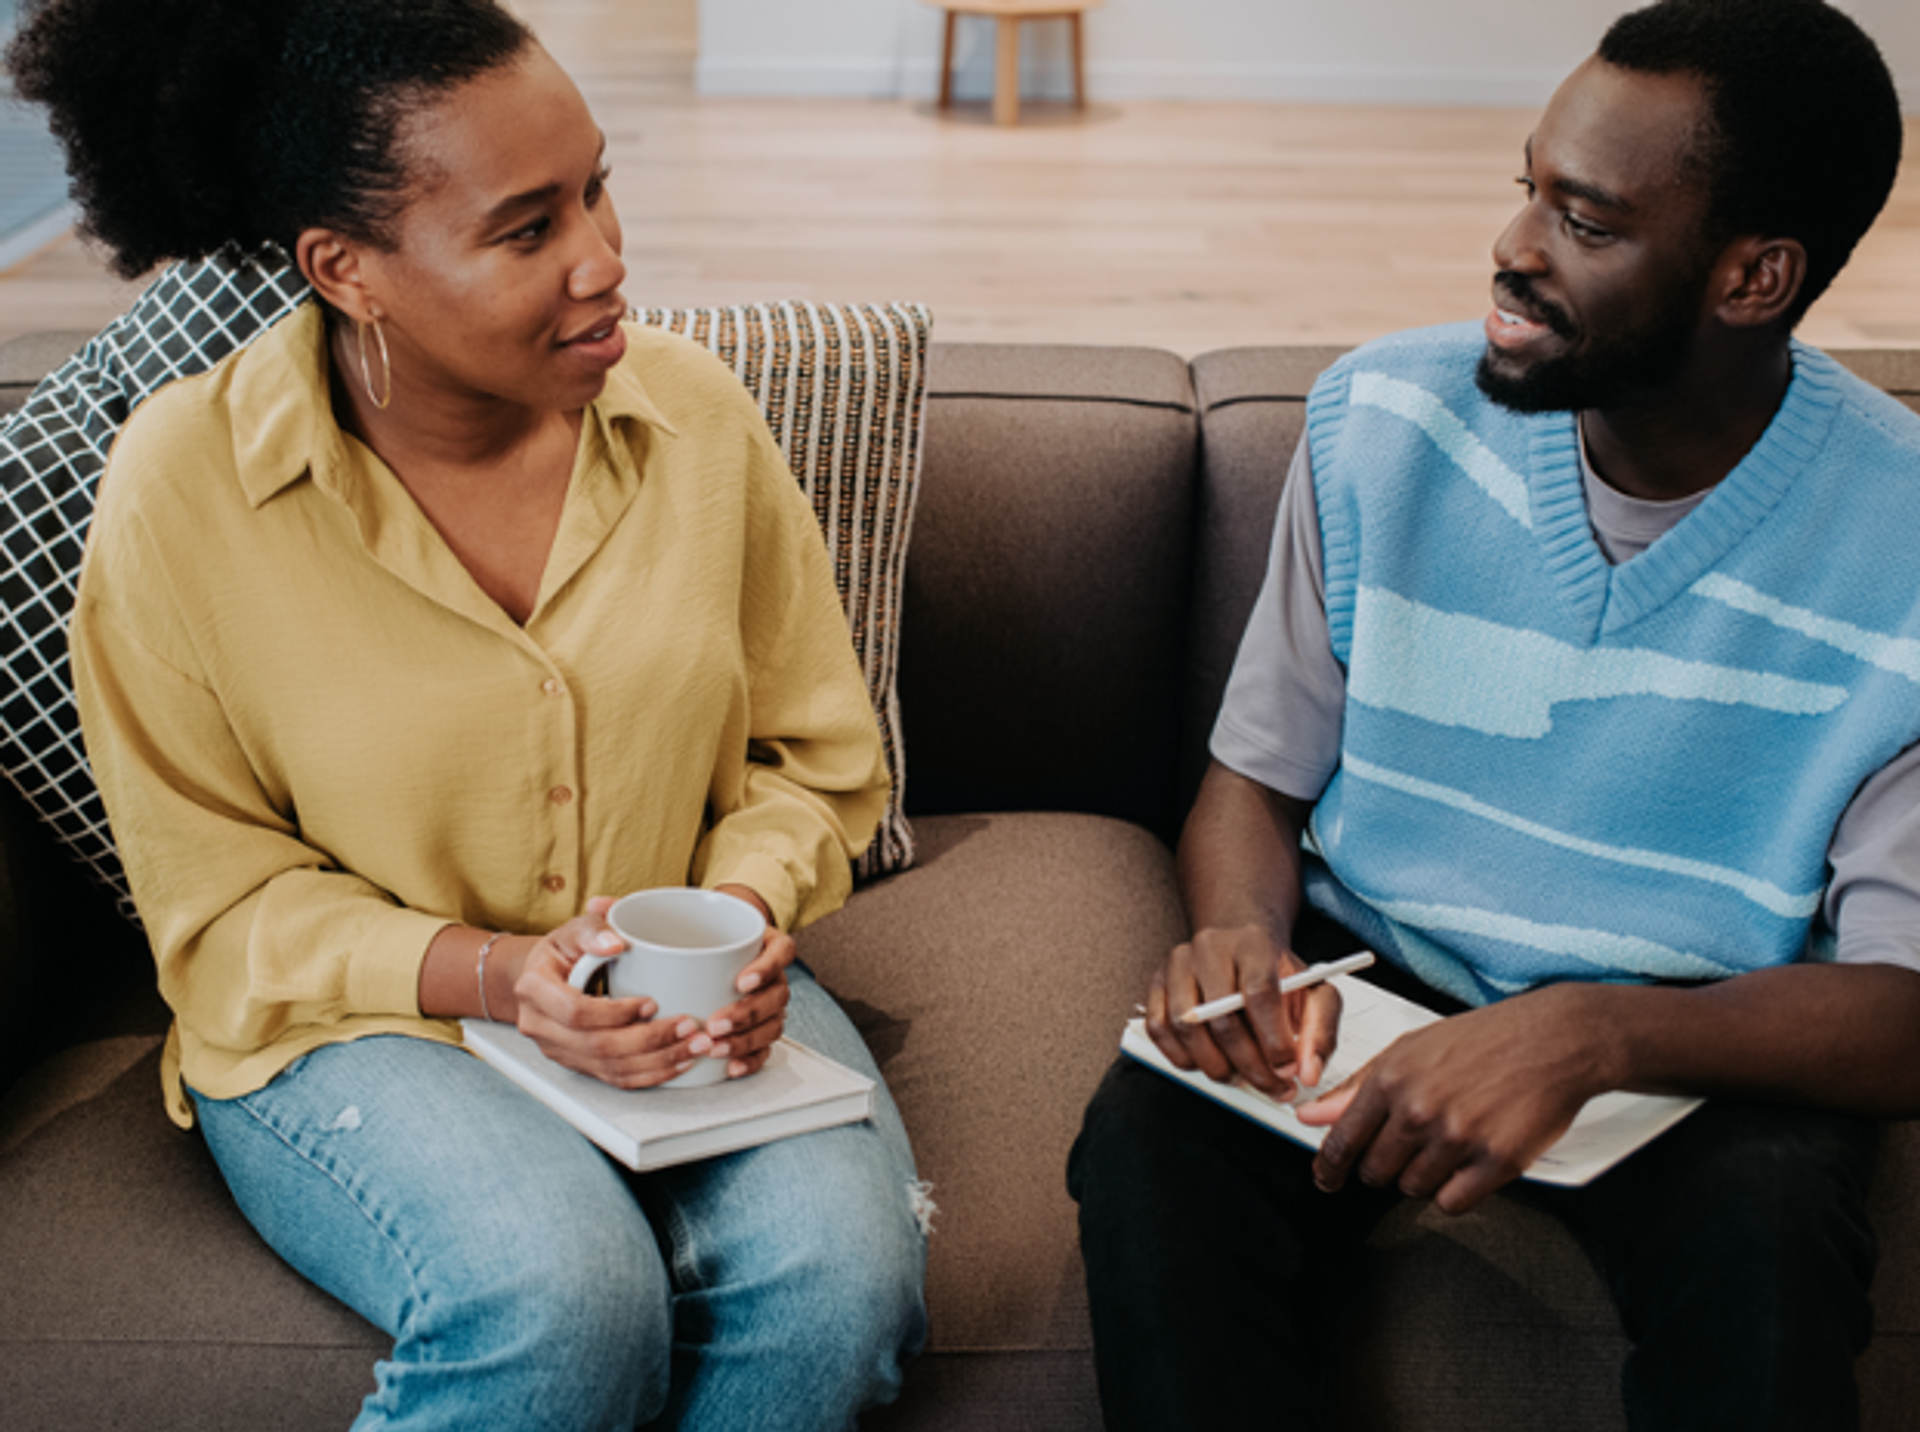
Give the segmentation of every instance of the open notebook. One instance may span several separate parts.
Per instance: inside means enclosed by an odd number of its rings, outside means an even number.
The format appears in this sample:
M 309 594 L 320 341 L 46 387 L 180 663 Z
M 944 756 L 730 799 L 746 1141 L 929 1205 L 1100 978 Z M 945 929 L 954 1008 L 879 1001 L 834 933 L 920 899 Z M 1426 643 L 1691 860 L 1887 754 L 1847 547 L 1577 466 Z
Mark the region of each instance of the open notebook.
M 1332 980 L 1344 1000 L 1338 1048 L 1317 1087 L 1302 1090 L 1284 1104 L 1245 1084 L 1219 1084 L 1199 1072 L 1176 1069 L 1152 1042 L 1139 1018 L 1128 1023 L 1122 1038 L 1123 1052 L 1307 1147 L 1318 1149 L 1328 1130 L 1300 1123 L 1293 1108 L 1333 1089 L 1402 1034 L 1442 1017 L 1363 979 L 1343 975 Z M 1569 1186 L 1585 1184 L 1686 1116 L 1702 1101 L 1697 1099 L 1611 1092 L 1589 1100 L 1563 1137 L 1530 1167 L 1523 1177 L 1536 1182 Z
M 634 1170 L 646 1171 L 751 1147 L 781 1138 L 867 1118 L 873 1110 L 874 1081 L 788 1038 L 776 1042 L 763 1069 L 751 1076 L 697 1088 L 622 1090 L 553 1063 L 513 1026 L 476 1020 L 462 1021 L 468 1048 L 565 1118 L 610 1155 Z

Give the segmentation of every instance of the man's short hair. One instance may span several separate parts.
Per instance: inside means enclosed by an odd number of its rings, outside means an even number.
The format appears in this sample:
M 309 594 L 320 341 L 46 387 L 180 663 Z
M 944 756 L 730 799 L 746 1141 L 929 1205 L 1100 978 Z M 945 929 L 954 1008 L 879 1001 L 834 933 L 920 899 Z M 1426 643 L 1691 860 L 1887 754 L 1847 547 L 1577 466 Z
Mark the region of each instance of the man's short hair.
M 1696 75 L 1703 81 L 1710 113 L 1707 129 L 1697 137 L 1694 159 L 1710 184 L 1709 238 L 1715 245 L 1741 235 L 1797 239 L 1808 252 L 1807 275 L 1787 322 L 1794 325 L 1839 272 L 1885 203 L 1898 170 L 1903 134 L 1898 94 L 1879 49 L 1852 19 L 1820 0 L 1664 0 L 1617 19 L 1599 45 L 1599 59 L 1620 68 L 1648 73 Z

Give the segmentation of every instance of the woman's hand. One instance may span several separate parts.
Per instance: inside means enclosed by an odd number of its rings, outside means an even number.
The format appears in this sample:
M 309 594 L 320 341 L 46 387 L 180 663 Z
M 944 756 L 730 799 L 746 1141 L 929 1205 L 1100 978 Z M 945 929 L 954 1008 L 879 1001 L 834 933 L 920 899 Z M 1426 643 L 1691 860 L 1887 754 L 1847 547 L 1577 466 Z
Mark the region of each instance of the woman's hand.
M 785 971 L 798 955 L 794 939 L 768 923 L 760 952 L 736 980 L 736 989 L 743 998 L 717 1011 L 707 1023 L 705 1033 L 715 1041 L 710 1057 L 728 1057 L 728 1077 L 740 1077 L 757 1071 L 766 1062 L 773 1044 L 781 1035 L 790 992 Z M 744 886 L 720 886 L 721 891 L 752 903 L 765 917 L 769 913 L 764 903 Z
M 704 1058 L 727 1058 L 729 1078 L 757 1072 L 782 1031 L 789 992 L 784 971 L 797 954 L 792 938 L 769 926 L 760 952 L 735 983 L 743 998 L 717 1011 L 705 1024 L 688 1015 L 661 1010 L 651 997 L 600 997 L 587 995 L 568 984 L 568 977 L 581 955 L 618 955 L 627 943 L 605 920 L 613 899 L 596 896 L 583 914 L 525 948 L 513 985 L 519 1028 L 555 1062 L 622 1088 L 646 1088 L 676 1077 Z

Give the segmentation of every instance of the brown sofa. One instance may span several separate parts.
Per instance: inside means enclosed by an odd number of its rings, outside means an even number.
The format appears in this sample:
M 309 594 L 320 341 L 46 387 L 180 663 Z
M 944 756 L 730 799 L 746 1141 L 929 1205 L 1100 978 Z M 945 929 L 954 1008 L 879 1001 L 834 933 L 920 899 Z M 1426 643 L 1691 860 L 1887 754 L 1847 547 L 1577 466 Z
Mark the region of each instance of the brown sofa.
M 1186 360 L 1150 350 L 936 345 L 930 364 L 924 483 L 908 567 L 901 687 L 918 866 L 859 890 L 847 908 L 802 935 L 802 953 L 854 1012 L 888 1075 L 939 1205 L 931 1268 L 932 1349 L 913 1367 L 901 1402 L 862 1421 L 881 1429 L 1098 1427 L 1082 1279 L 1062 1165 L 1081 1113 L 1153 964 L 1184 929 L 1168 848 L 1202 765 L 1207 729 L 1262 567 L 1274 506 L 1310 384 L 1332 349 L 1241 349 Z M 0 1370 L 0 1423 L 17 1430 L 342 1428 L 369 1387 L 383 1337 L 280 1265 L 239 1217 L 197 1138 L 176 1132 L 161 1113 L 154 1063 L 164 1020 L 143 948 L 5 793 L 0 806 Z M 1602 1289 L 1566 1235 L 1526 1209 L 1498 1200 L 1459 1220 L 1410 1205 L 1377 1235 L 1369 1273 L 1328 1324 L 1359 1427 L 1433 1429 L 1620 1426 L 1617 1369 L 1624 1343 Z M 1906 1427 L 1920 1401 L 1920 1234 L 1906 1212 L 1920 1190 L 1920 1140 L 1897 1126 L 1874 1192 L 1885 1256 L 1877 1294 L 1879 1336 L 1861 1365 L 1870 1427 Z M 81 338 L 75 335 L 0 347 L 0 413 Z M 1920 408 L 1920 352 L 1842 355 Z

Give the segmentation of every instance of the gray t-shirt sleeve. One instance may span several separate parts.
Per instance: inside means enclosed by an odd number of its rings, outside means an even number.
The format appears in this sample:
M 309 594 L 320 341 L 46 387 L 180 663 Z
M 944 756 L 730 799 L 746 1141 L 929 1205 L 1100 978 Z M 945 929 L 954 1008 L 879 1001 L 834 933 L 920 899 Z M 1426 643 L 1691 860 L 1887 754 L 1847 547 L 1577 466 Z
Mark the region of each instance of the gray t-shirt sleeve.
M 1345 671 L 1332 653 L 1324 603 L 1320 540 L 1309 449 L 1304 435 L 1295 451 L 1278 510 L 1267 572 L 1243 636 L 1211 740 L 1211 752 L 1223 765 L 1282 794 L 1309 801 L 1318 798 L 1338 763 L 1346 694 Z
M 1840 962 L 1896 964 L 1920 972 L 1920 747 L 1909 747 L 1864 783 L 1843 813 L 1828 851 L 1832 873 L 1825 897 L 1824 915 L 1837 936 L 1837 957 Z
M 1338 763 L 1346 694 L 1345 671 L 1332 653 L 1325 611 L 1320 540 L 1309 449 L 1304 436 L 1294 454 L 1278 511 L 1268 570 L 1246 628 L 1211 740 L 1212 755 L 1229 769 L 1296 799 L 1317 800 Z M 1836 933 L 1839 962 L 1893 964 L 1920 971 L 1920 746 L 1910 747 L 1867 781 L 1842 814 L 1829 849 L 1832 877 L 1825 896 L 1824 915 Z M 1657 530 L 1641 531 L 1617 520 L 1611 505 L 1590 504 L 1603 550 L 1634 556 L 1690 511 L 1693 504 L 1666 504 Z

